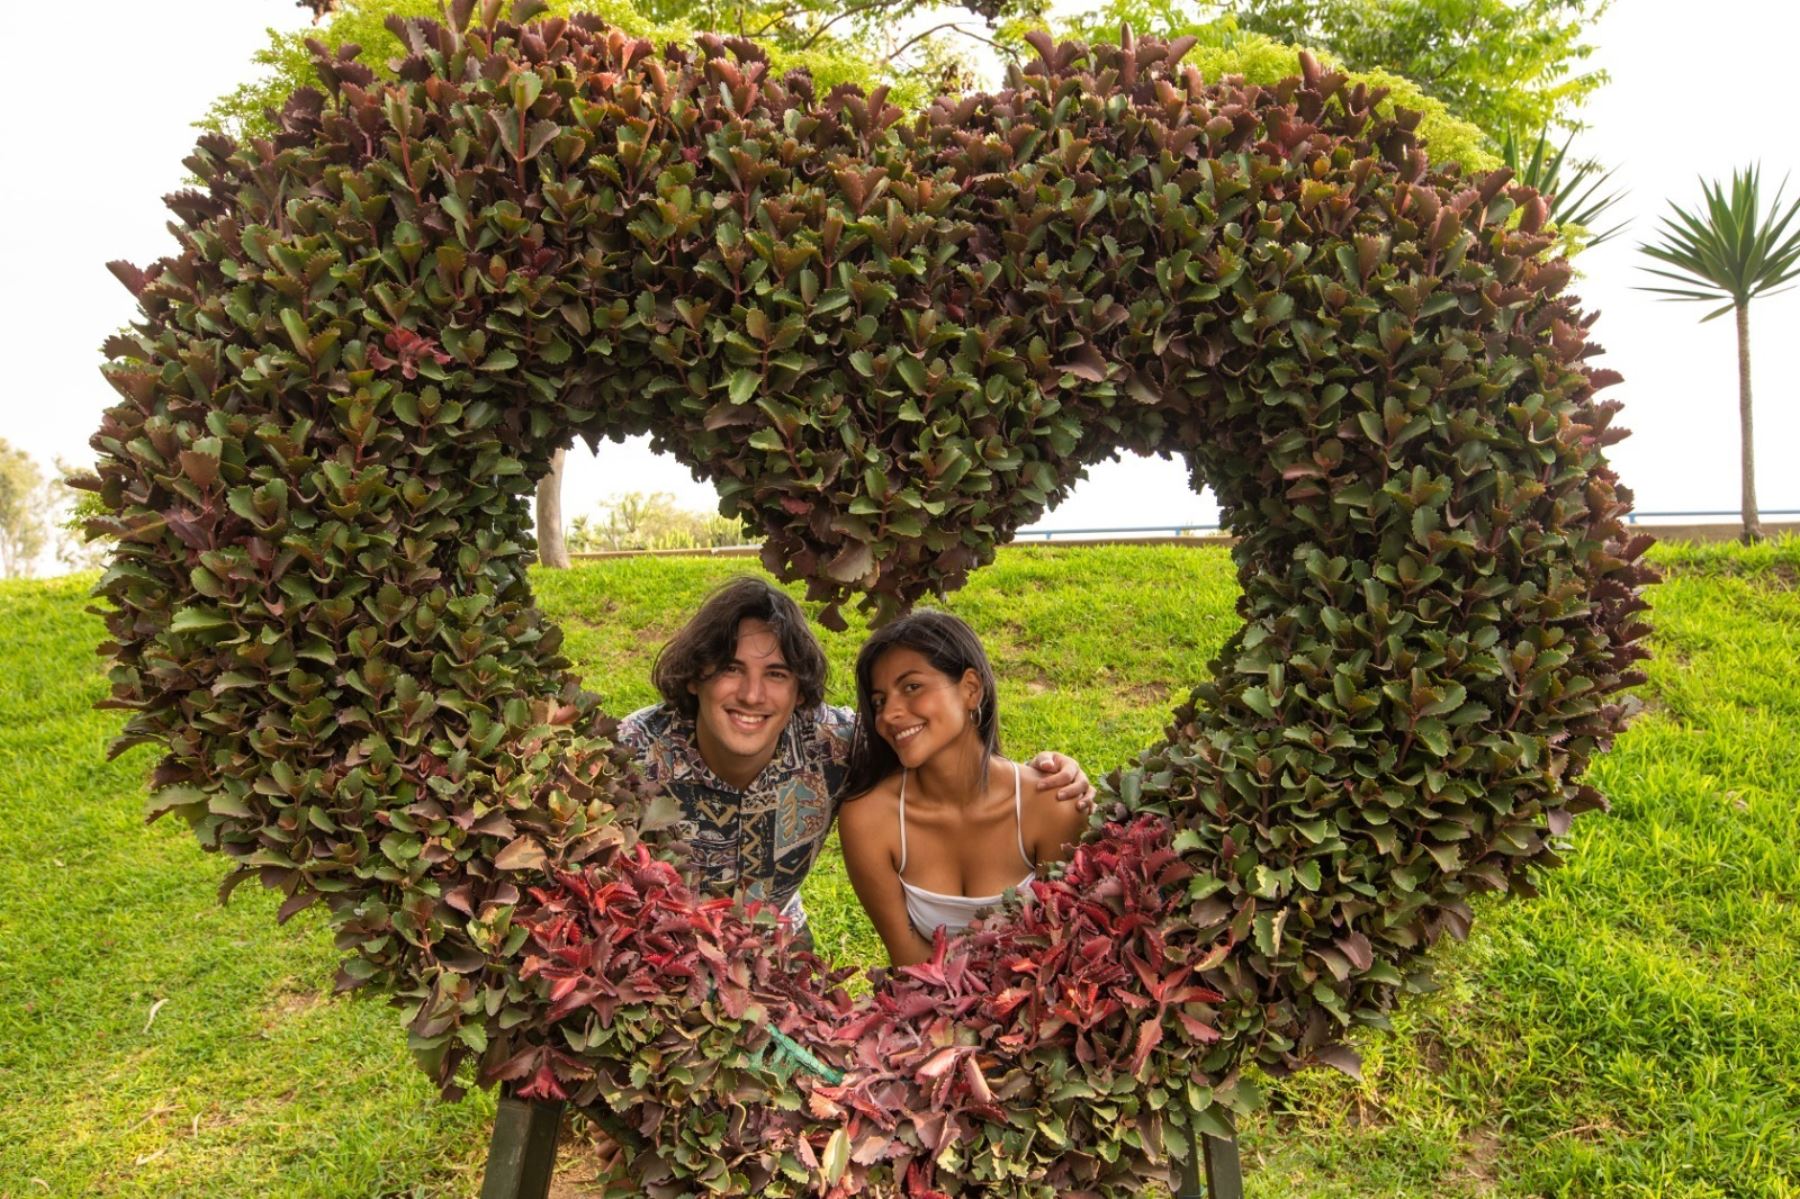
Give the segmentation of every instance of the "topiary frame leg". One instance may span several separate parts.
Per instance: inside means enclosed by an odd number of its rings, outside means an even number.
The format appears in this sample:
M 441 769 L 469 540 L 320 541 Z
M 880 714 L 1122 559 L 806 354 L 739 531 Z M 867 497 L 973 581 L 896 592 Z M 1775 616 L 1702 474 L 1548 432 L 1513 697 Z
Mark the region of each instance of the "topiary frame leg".
M 1200 1138 L 1201 1150 L 1198 1159 L 1174 1163 L 1173 1178 L 1175 1199 L 1243 1199 L 1241 1164 L 1235 1136 L 1223 1138 L 1203 1133 Z
M 1243 1199 L 1243 1184 L 1238 1145 L 1235 1137 L 1223 1138 L 1206 1135 L 1203 1139 L 1203 1154 L 1209 1199 Z
M 556 1152 L 564 1103 L 529 1101 L 504 1095 L 499 1099 L 480 1199 L 547 1199 L 556 1159 Z

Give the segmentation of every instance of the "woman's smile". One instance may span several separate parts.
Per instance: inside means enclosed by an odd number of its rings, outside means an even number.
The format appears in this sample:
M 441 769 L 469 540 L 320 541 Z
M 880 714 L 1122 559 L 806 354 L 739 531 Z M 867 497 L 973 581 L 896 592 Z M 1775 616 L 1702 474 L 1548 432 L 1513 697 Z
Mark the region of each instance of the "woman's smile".
M 926 727 L 926 722 L 918 722 L 896 728 L 890 726 L 887 731 L 887 739 L 904 762 L 908 756 L 905 751 L 917 740 L 918 736 Z

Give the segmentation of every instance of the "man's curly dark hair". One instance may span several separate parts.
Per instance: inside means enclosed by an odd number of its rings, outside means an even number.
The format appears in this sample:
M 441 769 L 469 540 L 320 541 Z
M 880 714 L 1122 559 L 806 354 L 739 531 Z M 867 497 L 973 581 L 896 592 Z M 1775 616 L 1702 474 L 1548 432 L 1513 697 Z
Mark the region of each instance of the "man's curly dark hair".
M 710 678 L 734 659 L 740 622 L 751 618 L 768 624 L 775 634 L 783 657 L 799 685 L 799 708 L 813 708 L 823 701 L 827 665 L 824 653 L 798 604 L 787 594 L 764 579 L 746 575 L 729 580 L 711 592 L 694 615 L 659 652 L 652 670 L 652 681 L 667 702 L 690 719 L 697 714 L 697 697 L 690 688 Z

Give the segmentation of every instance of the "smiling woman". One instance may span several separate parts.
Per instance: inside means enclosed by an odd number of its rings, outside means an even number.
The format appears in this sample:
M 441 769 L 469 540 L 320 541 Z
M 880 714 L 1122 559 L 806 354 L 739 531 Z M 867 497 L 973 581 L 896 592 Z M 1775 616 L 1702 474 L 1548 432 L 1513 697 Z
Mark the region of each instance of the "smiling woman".
M 1082 812 L 1041 793 L 1036 770 L 1000 757 L 996 686 L 992 668 L 974 630 L 951 613 L 924 610 L 877 631 L 861 649 L 856 666 L 858 719 L 839 827 L 849 879 L 896 966 L 929 960 L 938 931 L 959 932 L 1014 891 L 1026 899 L 1041 867 L 1065 860 L 1086 827 Z M 910 826 L 907 805 L 909 787 L 913 798 Z

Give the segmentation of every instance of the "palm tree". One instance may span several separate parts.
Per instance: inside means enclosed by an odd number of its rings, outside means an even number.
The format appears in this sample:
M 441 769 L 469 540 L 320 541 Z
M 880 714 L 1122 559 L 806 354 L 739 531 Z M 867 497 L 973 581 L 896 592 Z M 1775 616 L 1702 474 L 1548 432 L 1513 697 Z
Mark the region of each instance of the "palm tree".
M 1734 173 L 1728 198 L 1722 185 L 1701 180 L 1706 207 L 1698 217 L 1673 204 L 1675 217 L 1663 217 L 1661 244 L 1640 244 L 1640 251 L 1676 269 L 1642 268 L 1683 286 L 1641 288 L 1669 299 L 1723 304 L 1701 318 L 1703 323 L 1731 311 L 1736 313 L 1741 437 L 1743 541 L 1750 543 L 1761 537 L 1755 494 L 1748 306 L 1752 299 L 1773 293 L 1800 274 L 1800 227 L 1788 232 L 1800 210 L 1800 197 L 1783 213 L 1780 208 L 1785 179 L 1765 214 L 1760 203 L 1758 166 Z
M 1515 180 L 1538 191 L 1548 203 L 1549 220 L 1556 226 L 1575 226 L 1586 233 L 1578 248 L 1594 248 L 1611 239 L 1625 227 L 1622 221 L 1602 230 L 1597 228 L 1603 215 L 1614 208 L 1625 193 L 1619 191 L 1601 192 L 1615 172 L 1591 160 L 1568 160 L 1567 156 L 1574 137 L 1572 132 L 1559 150 L 1551 146 L 1548 127 L 1540 130 L 1530 148 L 1509 128 L 1501 146 L 1502 163 L 1513 171 Z

